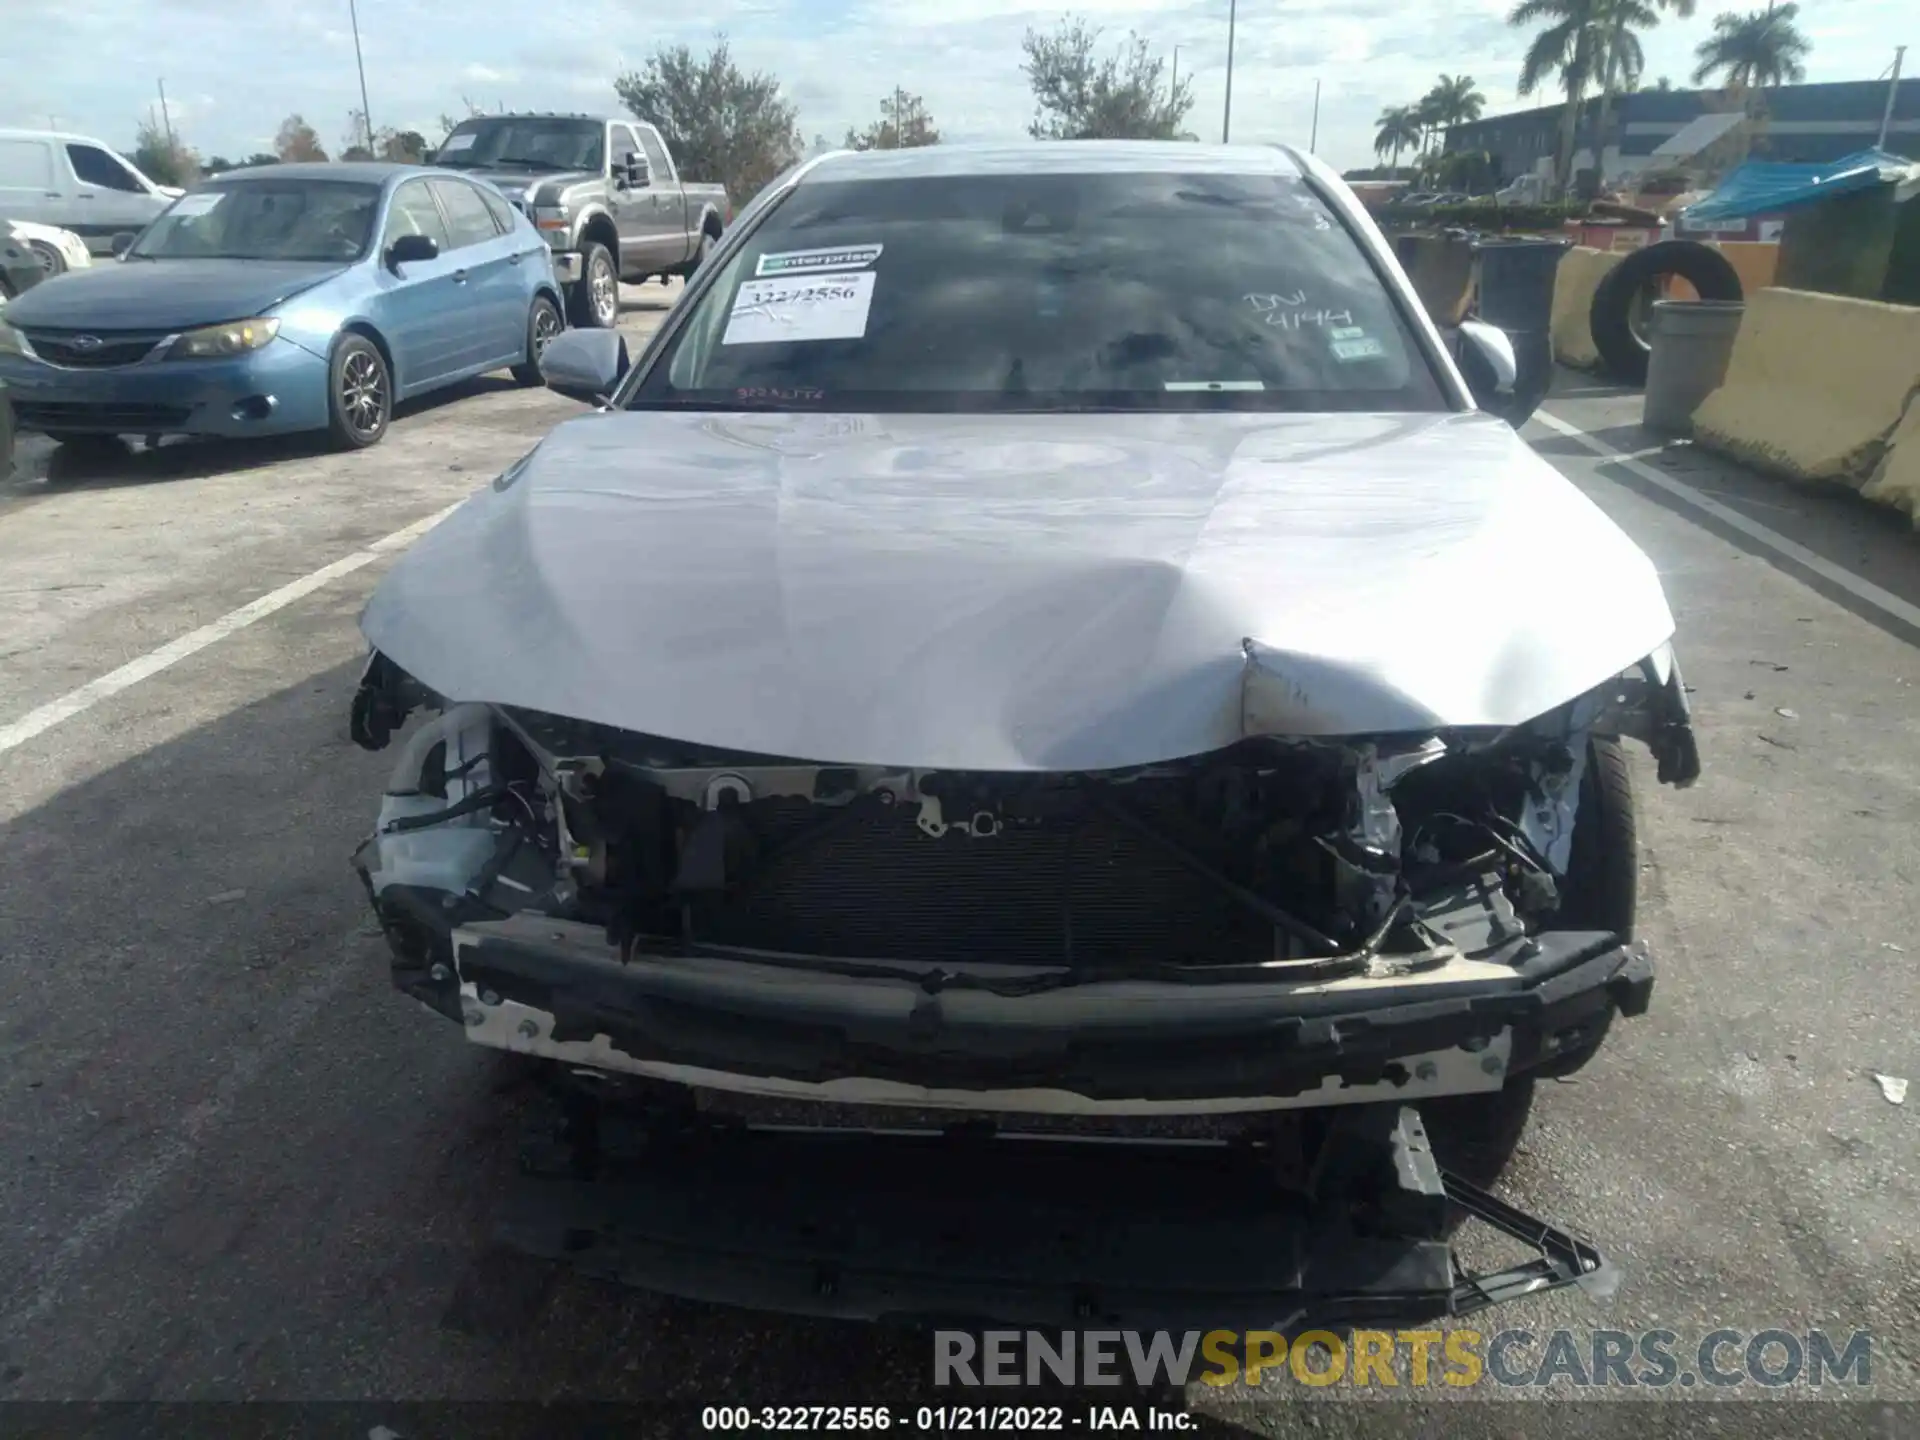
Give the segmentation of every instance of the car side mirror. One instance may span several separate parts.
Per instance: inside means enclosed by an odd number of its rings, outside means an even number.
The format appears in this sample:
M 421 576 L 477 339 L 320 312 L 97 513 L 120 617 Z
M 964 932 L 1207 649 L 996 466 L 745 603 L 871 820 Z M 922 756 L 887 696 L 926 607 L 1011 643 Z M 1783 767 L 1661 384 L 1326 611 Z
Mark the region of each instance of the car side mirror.
M 645 156 L 637 153 L 627 157 L 624 176 L 629 185 L 638 188 L 650 186 L 650 167 Z
M 437 241 L 430 236 L 419 234 L 407 234 L 396 238 L 389 247 L 387 253 L 388 263 L 392 266 L 436 259 L 439 253 Z
M 630 366 L 625 337 L 616 330 L 582 329 L 565 331 L 553 338 L 541 354 L 539 362 L 543 382 L 555 392 L 589 404 L 600 404 L 617 389 Z
M 1520 348 L 1506 331 L 1481 321 L 1467 320 L 1458 327 L 1456 353 L 1462 376 L 1479 407 L 1518 428 L 1536 411 L 1551 381 L 1551 351 L 1546 335 L 1523 335 Z
M 118 232 L 113 235 L 110 242 L 110 252 L 115 259 L 123 256 L 132 246 L 137 236 L 131 232 Z

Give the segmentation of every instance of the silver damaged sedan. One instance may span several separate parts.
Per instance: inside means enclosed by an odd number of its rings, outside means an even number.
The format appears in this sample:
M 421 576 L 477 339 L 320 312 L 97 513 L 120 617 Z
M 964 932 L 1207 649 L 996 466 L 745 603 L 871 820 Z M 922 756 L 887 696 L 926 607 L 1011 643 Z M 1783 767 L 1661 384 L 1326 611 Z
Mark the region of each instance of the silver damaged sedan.
M 391 947 L 393 982 L 485 1046 L 529 1057 L 557 1118 L 536 1125 L 501 1223 L 525 1248 L 664 1292 L 801 1313 L 975 1323 L 1281 1327 L 1424 1321 L 1565 1284 L 1603 1291 L 1617 1276 L 1596 1246 L 1491 1194 L 1541 1077 L 1573 1072 L 1651 998 L 1652 961 L 1634 937 L 1637 864 L 1627 740 L 1650 750 L 1659 780 L 1685 786 L 1700 771 L 1664 593 L 1647 555 L 1515 433 L 1528 388 L 1508 336 L 1480 323 L 1437 329 L 1372 221 L 1327 167 L 1290 148 L 1083 142 L 828 155 L 795 167 L 756 198 L 637 358 L 611 330 L 563 334 L 544 353 L 547 383 L 590 404 L 403 555 L 363 614 L 372 653 L 351 711 L 355 739 L 400 753 L 356 865 Z M 1467 1219 L 1525 1241 L 1529 1259 L 1470 1275 L 1453 1248 Z

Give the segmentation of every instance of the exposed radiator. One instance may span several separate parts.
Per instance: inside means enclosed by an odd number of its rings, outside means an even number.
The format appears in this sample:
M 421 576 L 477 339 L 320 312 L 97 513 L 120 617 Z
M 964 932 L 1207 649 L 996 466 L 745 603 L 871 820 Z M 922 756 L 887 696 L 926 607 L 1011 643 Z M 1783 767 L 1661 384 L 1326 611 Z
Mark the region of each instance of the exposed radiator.
M 705 941 L 850 958 L 895 958 L 946 962 L 1071 963 L 1092 966 L 1151 961 L 1213 963 L 1272 959 L 1273 930 L 1165 852 L 1096 810 L 977 838 L 956 830 L 932 839 L 915 826 L 915 806 L 903 805 L 891 811 L 865 814 L 763 866 L 748 893 L 696 921 L 696 938 Z M 767 828 L 768 804 L 755 805 L 757 829 L 785 832 L 822 814 L 803 805 Z

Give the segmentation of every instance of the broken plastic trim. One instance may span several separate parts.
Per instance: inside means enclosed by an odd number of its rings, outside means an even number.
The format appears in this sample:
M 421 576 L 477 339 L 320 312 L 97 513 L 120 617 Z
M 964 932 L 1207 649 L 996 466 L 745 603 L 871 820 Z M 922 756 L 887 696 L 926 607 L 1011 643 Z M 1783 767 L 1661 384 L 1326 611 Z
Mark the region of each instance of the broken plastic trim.
M 437 705 L 437 698 L 375 648 L 370 653 L 350 707 L 349 732 L 355 744 L 369 751 L 383 750 L 415 709 Z
M 1463 1315 L 1527 1296 L 1576 1285 L 1598 1299 L 1609 1298 L 1619 1286 L 1619 1270 L 1592 1245 L 1503 1201 L 1444 1169 L 1439 1174 L 1448 1199 L 1473 1219 L 1537 1250 L 1538 1259 L 1494 1272 L 1460 1275 L 1454 1287 L 1452 1315 Z

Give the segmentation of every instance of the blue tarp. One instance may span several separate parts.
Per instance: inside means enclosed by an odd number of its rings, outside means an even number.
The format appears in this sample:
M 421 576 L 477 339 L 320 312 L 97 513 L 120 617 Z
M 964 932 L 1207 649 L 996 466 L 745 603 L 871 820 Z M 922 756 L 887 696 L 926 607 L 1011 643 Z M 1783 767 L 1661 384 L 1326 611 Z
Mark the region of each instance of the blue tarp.
M 1685 209 L 1683 223 L 1733 220 L 1774 213 L 1885 183 L 1910 182 L 1920 169 L 1915 162 L 1879 149 L 1866 149 L 1823 164 L 1748 162 L 1731 171 L 1712 194 Z

